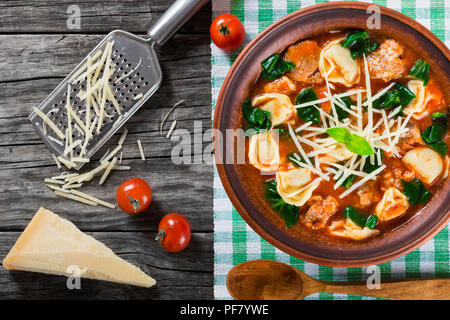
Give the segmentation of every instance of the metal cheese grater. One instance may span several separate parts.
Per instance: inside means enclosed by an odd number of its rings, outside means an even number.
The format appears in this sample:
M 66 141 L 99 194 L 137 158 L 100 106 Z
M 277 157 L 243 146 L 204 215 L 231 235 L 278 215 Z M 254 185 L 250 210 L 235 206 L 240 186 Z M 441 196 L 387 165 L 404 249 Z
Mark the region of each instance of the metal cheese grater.
M 113 41 L 111 64 L 114 68 L 114 73 L 110 76 L 109 81 L 112 85 L 113 94 L 120 108 L 122 116 L 115 112 L 115 106 L 110 102 L 105 105 L 105 111 L 107 115 L 104 119 L 101 130 L 98 134 L 95 132 L 83 152 L 81 146 L 73 149 L 73 155 L 89 158 L 110 139 L 113 135 L 145 102 L 159 87 L 162 81 L 162 73 L 155 50 L 155 44 L 162 45 L 192 16 L 209 0 L 177 0 L 172 5 L 148 32 L 148 38 L 143 38 L 122 30 L 116 30 L 107 35 L 89 54 L 52 92 L 37 108 L 52 121 L 61 132 L 65 132 L 67 124 L 66 101 L 67 94 L 69 89 L 72 109 L 81 121 L 86 122 L 85 113 L 85 103 L 76 94 L 82 90 L 86 90 L 84 81 L 73 82 L 81 72 L 89 57 L 99 56 L 100 51 L 104 50 L 107 43 Z M 29 117 L 34 127 L 53 154 L 64 157 L 65 144 L 61 140 L 35 111 Z M 80 139 L 84 136 L 80 130 L 73 130 L 72 140 Z M 76 164 L 75 169 L 81 169 L 83 162 Z M 77 128 L 77 122 L 72 120 L 72 126 Z M 94 117 L 88 121 L 94 122 Z

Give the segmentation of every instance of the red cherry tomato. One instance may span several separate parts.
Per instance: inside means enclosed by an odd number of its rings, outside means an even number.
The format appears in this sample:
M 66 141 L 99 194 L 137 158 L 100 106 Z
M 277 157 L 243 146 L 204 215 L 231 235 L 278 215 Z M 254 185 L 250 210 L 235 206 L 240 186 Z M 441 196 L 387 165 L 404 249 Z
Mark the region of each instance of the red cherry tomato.
M 224 50 L 230 51 L 236 49 L 240 47 L 244 41 L 245 37 L 245 31 L 243 26 L 240 20 L 236 16 L 229 14 L 222 14 L 215 18 L 211 25 L 210 30 L 210 34 L 212 39 L 216 46 Z
M 120 208 L 124 211 L 128 213 L 133 214 L 141 212 L 147 209 L 151 202 L 152 198 L 152 191 L 149 185 L 143 179 L 137 178 L 132 178 L 122 183 L 117 190 L 116 196 L 117 202 Z
M 162 218 L 159 224 L 158 230 L 158 234 L 155 239 L 160 242 L 165 249 L 170 252 L 177 252 L 181 251 L 186 248 L 190 241 L 191 237 L 191 229 L 190 225 L 188 221 L 183 215 L 176 213 L 169 213 Z

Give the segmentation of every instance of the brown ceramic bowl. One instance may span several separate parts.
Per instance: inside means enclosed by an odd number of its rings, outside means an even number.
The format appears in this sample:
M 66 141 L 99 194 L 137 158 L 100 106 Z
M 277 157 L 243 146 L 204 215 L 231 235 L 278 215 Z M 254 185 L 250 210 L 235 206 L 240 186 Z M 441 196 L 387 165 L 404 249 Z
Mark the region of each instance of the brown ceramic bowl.
M 217 164 L 217 168 L 224 187 L 235 208 L 243 218 L 260 236 L 279 249 L 300 259 L 323 265 L 345 267 L 352 267 L 376 264 L 394 259 L 415 249 L 438 233 L 450 221 L 450 179 L 448 179 L 442 189 L 424 209 L 407 223 L 383 236 L 378 237 L 373 241 L 351 245 L 335 245 L 296 236 L 288 232 L 266 213 L 271 208 L 263 205 L 263 195 L 257 193 L 251 185 L 242 175 L 238 164 Z M 218 129 L 224 134 L 226 128 L 239 128 L 241 121 L 241 105 L 260 72 L 260 62 L 275 52 L 281 52 L 290 44 L 302 39 L 332 30 L 347 29 L 367 29 L 366 24 L 368 16 L 366 9 L 372 4 L 349 2 L 335 2 L 310 6 L 290 14 L 275 22 L 258 35 L 245 47 L 232 66 L 222 86 L 217 102 L 214 119 L 214 128 Z M 435 75 L 445 88 L 450 88 L 450 53 L 447 47 L 435 36 L 419 23 L 396 11 L 379 6 L 381 13 L 381 30 L 373 31 L 398 39 L 412 48 L 429 63 Z M 215 153 L 216 159 L 222 158 L 221 147 L 228 152 L 234 147 L 225 145 L 224 141 L 215 140 Z

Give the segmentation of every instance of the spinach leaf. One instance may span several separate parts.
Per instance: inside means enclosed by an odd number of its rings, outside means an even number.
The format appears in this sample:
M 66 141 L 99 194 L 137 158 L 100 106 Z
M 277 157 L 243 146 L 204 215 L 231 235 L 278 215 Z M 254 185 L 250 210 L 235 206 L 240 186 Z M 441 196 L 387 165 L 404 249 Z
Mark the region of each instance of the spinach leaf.
M 350 187 L 353 182 L 355 178 L 355 175 L 352 174 L 348 176 L 344 181 L 342 185 L 343 187 L 348 188 Z
M 287 159 L 297 167 L 301 167 L 297 164 L 300 162 L 301 163 L 306 163 L 304 159 L 299 155 L 294 153 L 291 153 L 287 154 Z
M 351 206 L 346 206 L 343 213 L 345 218 L 349 218 L 350 219 L 356 224 L 362 228 L 364 228 L 366 221 L 366 217 L 359 212 L 355 207 Z
M 371 215 L 367 217 L 359 212 L 359 210 L 352 206 L 346 206 L 344 210 L 344 217 L 350 219 L 356 224 L 362 228 L 366 227 L 372 229 L 375 227 L 378 221 L 378 217 L 374 214 Z
M 441 140 L 444 136 L 447 131 L 448 127 L 448 118 L 447 113 L 434 112 L 431 117 L 433 124 L 429 127 L 422 133 L 422 140 L 433 148 L 444 157 L 447 153 L 447 146 L 445 142 Z
M 410 103 L 410 101 L 414 99 L 416 96 L 409 88 L 404 85 L 400 83 L 396 83 L 394 86 L 394 87 L 397 91 L 399 93 L 399 97 L 401 106 L 405 107 L 406 106 Z
M 409 74 L 413 76 L 418 79 L 419 79 L 423 81 L 423 85 L 425 86 L 428 84 L 429 80 L 429 74 L 430 66 L 426 61 L 419 59 L 411 69 Z
M 373 101 L 373 108 L 378 109 L 391 109 L 396 108 L 401 106 L 400 111 L 394 116 L 402 116 L 404 115 L 402 111 L 403 107 L 406 107 L 410 102 L 410 101 L 416 97 L 414 93 L 407 87 L 400 83 L 396 83 L 393 87 L 394 89 L 387 92 L 378 98 Z
M 440 140 L 437 141 L 432 143 L 428 144 L 433 148 L 440 154 L 443 156 L 445 156 L 447 153 L 447 145 L 444 141 Z
M 249 124 L 245 132 L 247 136 L 258 133 L 262 130 L 270 130 L 272 126 L 271 117 L 270 112 L 264 111 L 258 108 L 252 107 L 250 99 L 246 99 L 242 105 L 242 109 L 243 115 Z
M 355 134 L 351 134 L 347 128 L 341 127 L 336 127 L 332 128 L 326 130 L 326 133 L 333 137 L 337 142 L 345 144 L 348 150 L 356 154 L 361 155 L 371 155 L 375 153 L 372 148 L 365 138 Z
M 445 133 L 447 131 L 448 127 L 448 112 L 444 113 L 440 112 L 434 112 L 431 116 L 431 120 L 435 123 L 441 125 L 444 129 Z
M 262 72 L 261 70 L 261 75 L 264 79 L 269 80 L 277 79 L 278 78 L 291 69 L 295 67 L 294 63 L 286 61 L 280 58 L 279 54 L 275 53 L 269 57 L 261 62 Z
M 373 101 L 372 106 L 376 109 L 388 109 L 395 108 L 401 105 L 400 93 L 396 90 L 392 90 L 387 92 L 380 97 Z
M 370 174 L 371 173 L 379 168 L 382 165 L 378 165 L 376 160 L 372 165 L 369 160 L 370 159 L 366 159 L 366 161 L 363 167 L 363 171 Z M 381 160 L 383 157 L 383 152 L 380 151 L 381 156 Z M 376 153 L 378 153 L 378 149 L 376 149 Z
M 372 229 L 374 229 L 378 221 L 378 219 L 377 215 L 373 214 L 367 218 L 367 219 L 365 223 L 365 227 Z
M 300 108 L 297 108 L 297 113 L 300 118 L 306 122 L 310 121 L 315 124 L 318 124 L 320 120 L 320 112 L 315 108 L 320 108 L 319 103 L 314 105 Z M 299 94 L 296 99 L 296 105 L 301 104 L 317 100 L 318 98 L 313 88 L 309 88 L 302 90 Z
M 379 43 L 370 39 L 370 34 L 366 31 L 363 30 L 359 31 L 354 31 L 349 33 L 346 37 L 341 44 L 342 47 L 347 47 L 350 49 L 352 58 L 355 59 L 359 56 L 369 53 L 373 51 L 378 47 Z
M 443 126 L 437 123 L 434 123 L 434 124 L 427 128 L 422 134 L 422 139 L 428 144 L 430 144 L 439 140 L 444 136 L 446 130 Z
M 402 183 L 404 187 L 404 191 L 403 192 L 404 194 L 408 199 L 413 207 L 415 207 L 418 203 L 425 204 L 426 204 L 429 199 L 430 199 L 432 195 L 430 191 L 426 189 L 426 188 L 420 180 L 416 178 L 415 178 L 410 182 L 403 180 L 401 180 Z
M 400 106 L 405 107 L 409 104 L 410 101 L 416 97 L 414 93 L 407 87 L 400 83 L 397 83 L 393 86 L 394 90 L 389 91 L 384 94 L 380 97 L 373 101 L 373 107 L 377 109 L 388 109 L 395 108 Z
M 296 225 L 298 221 L 299 207 L 292 205 L 288 204 L 282 199 L 277 190 L 276 185 L 276 180 L 270 180 L 272 181 L 265 182 L 266 190 L 265 198 L 272 203 L 272 208 L 275 209 L 285 222 L 287 229 L 292 226 Z
M 335 108 L 338 118 L 339 121 L 341 121 L 346 118 L 348 117 L 349 113 L 336 104 L 334 104 Z M 353 104 L 352 100 L 348 97 L 342 97 L 341 99 L 344 103 L 347 108 L 350 109 Z
M 275 130 L 278 130 L 278 133 L 280 137 L 283 137 L 288 136 L 288 130 L 287 126 L 283 123 L 278 125 L 272 128 Z

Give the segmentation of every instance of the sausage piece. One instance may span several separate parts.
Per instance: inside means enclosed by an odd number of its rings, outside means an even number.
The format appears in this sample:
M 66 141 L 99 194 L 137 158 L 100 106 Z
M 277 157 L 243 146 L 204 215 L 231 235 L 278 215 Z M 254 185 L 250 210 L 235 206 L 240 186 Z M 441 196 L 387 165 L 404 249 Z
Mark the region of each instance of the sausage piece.
M 283 76 L 279 78 L 268 83 L 264 85 L 263 89 L 265 93 L 280 93 L 288 95 L 296 91 L 296 86 L 291 79 L 290 80 L 287 76 Z
M 370 54 L 367 59 L 369 71 L 371 78 L 376 79 L 381 79 L 386 82 L 404 76 L 407 70 L 405 62 L 402 57 L 404 50 L 402 45 L 394 40 L 390 39 L 384 41 L 378 49 Z
M 292 79 L 296 81 L 308 83 L 322 83 L 323 79 L 318 71 L 320 54 L 321 50 L 316 41 L 306 40 L 292 45 L 288 48 L 284 58 L 288 61 L 295 63 L 296 67 L 290 70 L 288 76 Z
M 302 222 L 308 227 L 312 229 L 320 229 L 325 227 L 327 222 L 332 215 L 337 211 L 338 207 L 338 203 L 336 199 L 331 196 L 328 196 L 324 199 L 321 195 L 311 197 L 308 203 L 310 207 L 303 217 L 301 217 Z

